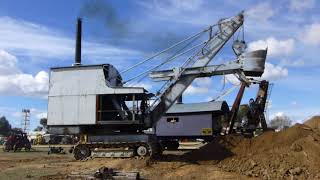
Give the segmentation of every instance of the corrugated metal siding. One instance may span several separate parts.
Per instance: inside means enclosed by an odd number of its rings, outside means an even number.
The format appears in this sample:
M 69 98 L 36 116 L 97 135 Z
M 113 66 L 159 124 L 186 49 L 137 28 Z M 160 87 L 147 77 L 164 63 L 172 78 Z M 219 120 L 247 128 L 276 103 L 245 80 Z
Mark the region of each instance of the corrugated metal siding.
M 53 69 L 51 72 L 50 77 L 49 96 L 83 95 L 90 94 L 107 94 L 124 93 L 122 94 L 129 93 L 143 93 L 145 89 L 141 88 L 111 88 L 107 86 L 102 67 L 88 67 L 86 68 L 81 68 Z
M 79 67 L 74 67 L 51 69 L 49 90 L 48 107 L 48 125 L 77 125 L 96 124 L 96 94 L 121 94 L 144 93 L 144 88 L 116 88 L 108 87 L 105 78 L 102 66 L 81 66 Z M 116 71 L 109 71 L 109 76 L 112 76 L 112 73 L 116 73 Z
M 48 125 L 76 125 L 95 124 L 96 116 L 95 112 L 96 102 L 96 95 L 83 95 L 81 96 L 65 96 L 49 97 L 48 108 Z

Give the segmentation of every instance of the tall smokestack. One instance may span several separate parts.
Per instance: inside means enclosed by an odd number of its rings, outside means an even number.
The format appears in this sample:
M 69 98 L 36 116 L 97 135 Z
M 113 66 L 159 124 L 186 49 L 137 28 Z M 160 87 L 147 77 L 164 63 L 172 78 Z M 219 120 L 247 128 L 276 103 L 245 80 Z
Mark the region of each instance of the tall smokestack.
M 82 23 L 82 19 L 80 18 L 78 18 L 77 21 L 76 37 L 76 41 L 75 56 L 75 64 L 73 65 L 81 65 L 81 45 Z
M 178 104 L 182 104 L 183 102 L 183 96 L 181 96 L 183 95 L 179 96 L 176 102 Z

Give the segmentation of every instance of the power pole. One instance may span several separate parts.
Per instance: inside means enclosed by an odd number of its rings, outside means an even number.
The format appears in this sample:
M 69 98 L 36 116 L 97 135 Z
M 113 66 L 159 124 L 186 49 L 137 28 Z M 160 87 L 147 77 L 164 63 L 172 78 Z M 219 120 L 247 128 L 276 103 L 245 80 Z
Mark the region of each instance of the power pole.
M 29 131 L 30 121 L 30 110 L 28 109 L 22 109 L 22 112 L 23 116 L 21 126 L 22 124 L 22 130 L 25 134 L 26 133 Z

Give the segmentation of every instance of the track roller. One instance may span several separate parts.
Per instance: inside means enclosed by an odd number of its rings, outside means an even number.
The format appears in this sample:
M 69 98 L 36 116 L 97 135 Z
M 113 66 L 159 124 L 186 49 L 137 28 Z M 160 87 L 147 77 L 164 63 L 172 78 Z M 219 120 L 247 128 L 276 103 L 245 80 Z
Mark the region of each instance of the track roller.
M 148 151 L 149 147 L 144 145 L 141 145 L 137 147 L 136 150 L 136 154 L 139 156 L 144 157 L 148 155 L 149 153 L 149 149 Z
M 83 160 L 91 156 L 91 152 L 90 148 L 85 145 L 81 144 L 78 144 L 74 149 L 73 154 L 74 152 L 74 158 L 77 160 Z
M 162 151 L 163 151 L 161 146 L 159 142 L 156 140 L 152 140 L 148 142 L 149 150 L 149 154 L 150 158 L 155 159 L 160 157 L 162 153 Z

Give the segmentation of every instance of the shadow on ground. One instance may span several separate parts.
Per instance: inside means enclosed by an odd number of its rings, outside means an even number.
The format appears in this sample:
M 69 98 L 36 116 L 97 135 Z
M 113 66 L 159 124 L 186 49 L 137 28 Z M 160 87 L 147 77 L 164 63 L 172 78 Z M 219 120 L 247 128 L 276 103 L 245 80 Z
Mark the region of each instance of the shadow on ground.
M 183 154 L 170 154 L 172 153 L 167 154 L 163 154 L 157 161 L 164 162 L 187 162 L 191 163 L 198 164 L 204 161 L 209 161 L 218 162 L 228 157 L 234 156 L 233 155 L 233 153 L 227 148 L 225 147 L 232 146 L 234 145 L 232 144 L 228 144 L 228 142 L 224 142 L 222 145 L 219 141 L 214 141 L 212 142 L 207 144 L 203 146 L 199 149 L 197 149 L 187 152 Z

